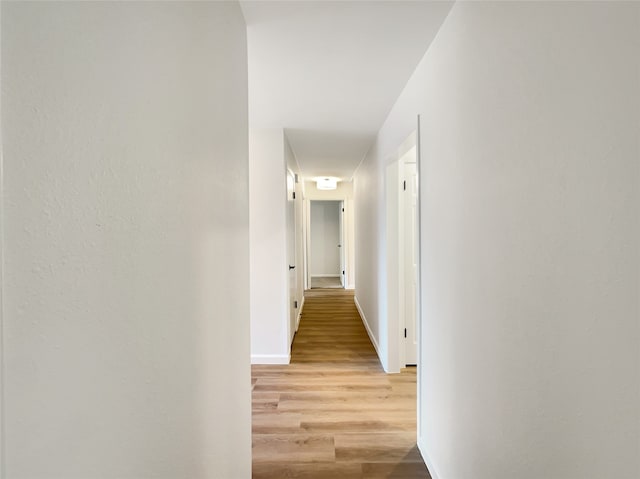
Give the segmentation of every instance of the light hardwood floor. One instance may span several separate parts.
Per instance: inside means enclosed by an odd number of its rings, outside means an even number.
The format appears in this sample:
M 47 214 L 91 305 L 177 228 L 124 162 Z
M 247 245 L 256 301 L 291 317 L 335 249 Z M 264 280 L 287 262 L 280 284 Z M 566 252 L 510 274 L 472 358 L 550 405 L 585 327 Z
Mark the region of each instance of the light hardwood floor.
M 415 368 L 404 369 L 401 374 L 389 375 L 384 373 L 354 305 L 352 292 L 347 290 L 316 290 L 307 292 L 300 327 L 294 341 L 291 364 L 284 366 L 252 365 L 253 435 L 253 479 L 306 478 L 373 479 L 382 478 L 413 479 L 430 477 L 416 446 L 416 385 Z

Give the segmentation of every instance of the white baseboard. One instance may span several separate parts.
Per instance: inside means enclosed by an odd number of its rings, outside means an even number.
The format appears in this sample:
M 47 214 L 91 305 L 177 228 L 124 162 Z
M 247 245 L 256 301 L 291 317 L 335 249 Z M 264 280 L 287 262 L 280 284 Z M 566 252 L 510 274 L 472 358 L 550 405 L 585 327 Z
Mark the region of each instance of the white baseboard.
M 339 274 L 313 274 L 312 273 L 311 278 L 322 278 L 326 277 L 331 278 L 338 278 L 342 276 Z
M 426 447 L 420 439 L 418 438 L 417 446 L 420 453 L 428 469 L 432 479 L 441 479 L 437 472 L 433 463 L 429 456 L 426 452 Z
M 299 306 L 297 315 L 296 319 L 296 323 L 295 330 L 297 333 L 299 326 L 302 312 L 305 300 L 304 295 Z
M 371 330 L 365 315 L 360 305 L 356 296 L 354 296 L 354 302 L 362 320 L 369 337 L 375 349 L 380 361 L 384 365 L 380 352 L 378 344 Z
M 251 354 L 251 364 L 289 364 L 291 358 L 290 354 L 286 355 L 274 355 L 270 354 L 264 355 L 257 355 Z

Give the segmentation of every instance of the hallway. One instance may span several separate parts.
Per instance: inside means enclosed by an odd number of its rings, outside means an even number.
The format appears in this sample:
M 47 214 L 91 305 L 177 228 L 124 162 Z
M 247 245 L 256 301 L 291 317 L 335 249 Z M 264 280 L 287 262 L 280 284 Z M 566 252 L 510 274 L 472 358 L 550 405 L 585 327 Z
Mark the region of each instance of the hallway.
M 387 375 L 383 371 L 353 302 L 353 292 L 346 290 L 307 290 L 300 326 L 294 341 L 290 365 L 252 365 L 252 393 L 253 413 L 252 424 L 253 478 L 369 478 L 430 478 L 416 447 L 416 369 L 406 369 L 396 375 Z

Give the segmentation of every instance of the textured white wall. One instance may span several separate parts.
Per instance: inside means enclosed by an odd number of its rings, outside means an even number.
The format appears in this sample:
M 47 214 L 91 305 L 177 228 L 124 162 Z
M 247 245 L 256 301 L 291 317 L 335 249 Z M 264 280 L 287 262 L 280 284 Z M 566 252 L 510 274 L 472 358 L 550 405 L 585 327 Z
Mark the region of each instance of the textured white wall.
M 7 478 L 249 478 L 251 465 L 250 448 L 249 314 L 246 293 L 249 286 L 246 27 L 237 3 L 17 3 L 2 2 L 2 100 L 4 249 L 4 332 L 5 474 Z
M 378 279 L 384 272 L 382 259 L 368 265 L 385 249 L 374 239 L 383 221 L 378 201 L 386 158 L 413 129 L 416 114 L 422 114 L 421 214 L 422 228 L 422 351 L 420 375 L 421 418 L 419 444 L 429 461 L 432 475 L 440 479 L 565 479 L 606 477 L 628 479 L 640 477 L 640 303 L 640 142 L 640 6 L 636 3 L 457 2 L 386 121 L 371 152 L 356 175 L 358 298 L 374 311 Z
M 250 254 L 251 258 L 250 299 L 251 321 L 251 354 L 253 363 L 288 363 L 290 350 L 288 342 L 288 320 L 289 316 L 288 301 L 288 267 L 286 229 L 286 166 L 284 133 L 282 129 L 250 129 Z
M 339 225 L 339 214 L 340 202 L 334 201 L 312 201 L 310 209 L 310 235 L 311 253 L 310 258 L 311 268 L 310 272 L 311 276 L 336 275 L 340 275 L 340 252 L 338 246 L 340 244 Z

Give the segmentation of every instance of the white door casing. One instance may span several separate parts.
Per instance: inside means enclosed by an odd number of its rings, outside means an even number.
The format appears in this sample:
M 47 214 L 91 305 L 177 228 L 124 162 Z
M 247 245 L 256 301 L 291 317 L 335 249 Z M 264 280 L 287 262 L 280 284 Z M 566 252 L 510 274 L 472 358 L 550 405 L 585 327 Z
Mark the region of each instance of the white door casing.
M 386 372 L 398 372 L 407 365 L 419 365 L 419 348 L 418 342 L 420 325 L 419 320 L 419 233 L 418 202 L 419 194 L 416 133 L 414 131 L 388 160 L 385 179 L 386 221 L 386 272 L 385 276 L 386 288 L 387 355 L 381 359 Z
M 287 170 L 286 178 L 287 190 L 286 213 L 286 224 L 287 230 L 286 234 L 287 244 L 287 258 L 288 264 L 283 266 L 288 269 L 288 302 L 289 320 L 288 329 L 288 344 L 291 346 L 296 328 L 296 315 L 297 311 L 295 306 L 297 289 L 296 284 L 296 273 L 295 269 L 296 265 L 295 225 L 295 175 L 289 170 Z
M 343 288 L 347 287 L 346 286 L 345 269 L 345 240 L 344 209 L 344 201 L 340 201 L 338 204 L 339 212 L 339 243 L 338 247 L 340 248 L 339 252 L 340 264 L 339 271 L 340 269 L 340 280 Z
M 404 337 L 405 365 L 417 365 L 417 329 L 416 325 L 417 315 L 417 270 L 418 264 L 417 199 L 417 172 L 415 160 L 415 148 L 404 157 L 405 160 L 401 167 L 404 174 L 402 196 L 402 206 L 403 252 L 401 260 L 403 268 L 403 288 L 401 300 L 404 305 Z

